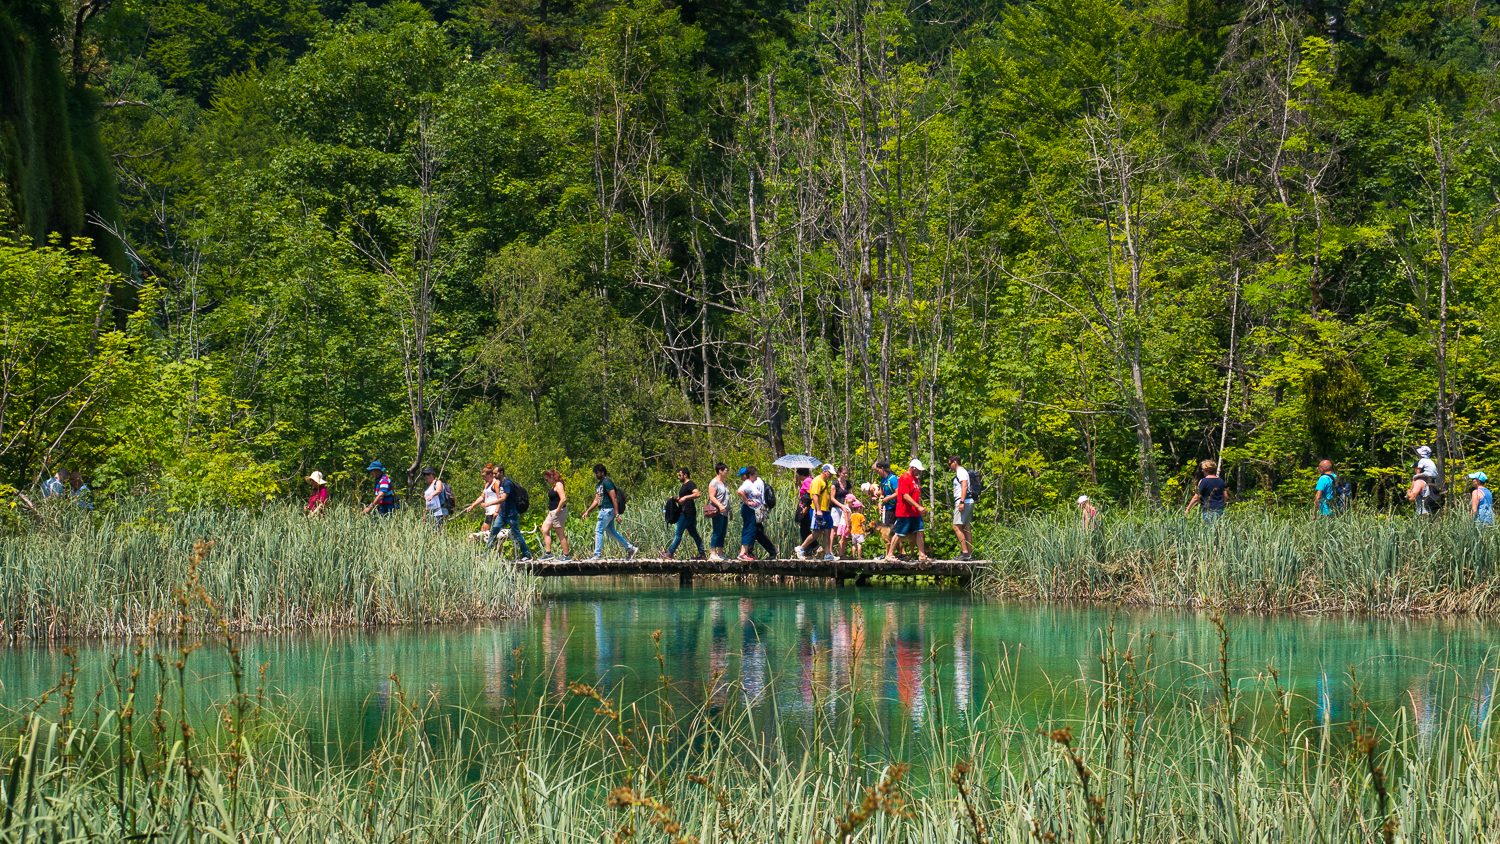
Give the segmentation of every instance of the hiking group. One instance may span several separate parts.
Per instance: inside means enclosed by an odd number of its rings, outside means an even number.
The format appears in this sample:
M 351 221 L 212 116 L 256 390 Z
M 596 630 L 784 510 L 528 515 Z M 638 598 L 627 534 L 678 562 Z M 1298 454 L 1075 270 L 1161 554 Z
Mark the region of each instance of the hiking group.
M 1417 457 L 1405 497 L 1413 506 L 1416 516 L 1435 515 L 1442 505 L 1446 492 L 1437 463 L 1432 458 L 1432 449 L 1426 445 L 1414 449 Z M 1323 458 L 1317 466 L 1318 476 L 1313 489 L 1313 514 L 1315 518 L 1332 516 L 1348 509 L 1354 501 L 1355 488 L 1351 481 L 1338 475 L 1331 460 Z M 1230 497 L 1227 483 L 1221 478 L 1215 460 L 1204 460 L 1199 465 L 1201 477 L 1197 482 L 1196 492 L 1183 513 L 1190 514 L 1196 507 L 1206 522 L 1215 522 L 1223 515 Z M 1487 474 L 1481 471 L 1468 472 L 1468 512 L 1477 524 L 1490 527 L 1494 525 L 1493 496 L 1487 485 Z M 1078 504 L 1086 522 L 1092 522 L 1097 514 L 1087 496 L 1080 496 Z
M 807 468 L 797 469 L 798 497 L 796 516 L 801 542 L 793 549 L 797 560 L 822 552 L 824 561 L 850 557 L 862 559 L 866 543 L 877 534 L 883 542 L 885 559 L 894 560 L 904 550 L 914 550 L 918 561 L 928 561 L 924 525 L 930 509 L 922 504 L 922 461 L 913 458 L 899 475 L 883 460 L 872 466 L 878 480 L 852 488 L 849 469 L 824 464 L 816 477 Z M 776 492 L 753 465 L 741 468 L 731 481 L 729 466 L 718 462 L 706 491 L 699 488 L 687 466 L 677 469 L 678 489 L 661 508 L 664 518 L 676 530 L 663 556 L 674 559 L 685 538 L 697 545 L 697 559 L 728 560 L 726 545 L 730 518 L 737 508 L 741 522 L 737 560 L 751 562 L 758 545 L 769 559 L 777 559 L 778 550 L 766 531 L 770 515 L 777 504 Z M 470 537 L 498 547 L 512 540 L 520 560 L 533 559 L 519 520 L 530 509 L 529 491 L 507 476 L 505 467 L 490 463 L 481 470 L 482 487 L 478 496 L 459 512 L 452 489 L 432 466 L 423 469 L 425 517 L 440 531 L 451 516 L 483 507 L 483 525 Z M 629 495 L 612 480 L 604 464 L 596 464 L 594 498 L 582 514 L 583 519 L 598 511 L 592 559 L 602 559 L 607 538 L 620 545 L 629 560 L 641 551 L 620 532 L 619 521 L 629 506 Z M 550 468 L 542 474 L 547 488 L 547 513 L 539 528 L 543 559 L 571 560 L 567 532 L 569 495 L 560 472 Z M 975 501 L 982 490 L 978 476 L 964 468 L 957 457 L 949 457 L 954 503 L 951 525 L 960 547 L 959 560 L 973 559 L 972 521 Z M 402 506 L 390 474 L 377 460 L 365 469 L 375 486 L 373 495 L 363 513 L 386 517 Z M 329 482 L 316 470 L 306 478 L 315 488 L 307 503 L 310 515 L 324 514 L 329 500 Z M 710 526 L 707 548 L 698 527 L 700 507 Z M 864 494 L 876 512 L 873 524 L 866 518 Z

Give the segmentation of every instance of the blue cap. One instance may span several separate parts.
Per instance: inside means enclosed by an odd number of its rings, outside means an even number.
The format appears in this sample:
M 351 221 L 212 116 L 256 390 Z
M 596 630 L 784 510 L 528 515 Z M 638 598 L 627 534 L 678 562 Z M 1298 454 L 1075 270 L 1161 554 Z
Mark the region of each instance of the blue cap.
M 1486 473 L 1481 471 L 1467 474 L 1468 478 L 1483 482 L 1487 482 L 1488 479 Z
M 749 467 L 743 467 L 736 473 L 738 477 L 745 475 Z
M 386 470 L 382 463 L 378 461 L 372 461 L 365 471 L 367 472 L 376 471 L 385 472 Z

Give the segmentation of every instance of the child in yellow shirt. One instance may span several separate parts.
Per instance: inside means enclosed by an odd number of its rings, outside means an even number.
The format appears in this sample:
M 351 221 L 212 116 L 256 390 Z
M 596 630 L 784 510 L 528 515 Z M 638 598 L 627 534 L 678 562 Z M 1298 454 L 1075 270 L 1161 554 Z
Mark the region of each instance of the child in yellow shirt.
M 845 500 L 851 508 L 847 526 L 853 546 L 853 559 L 863 559 L 863 545 L 865 537 L 865 516 L 862 511 L 863 503 L 855 493 L 850 492 Z

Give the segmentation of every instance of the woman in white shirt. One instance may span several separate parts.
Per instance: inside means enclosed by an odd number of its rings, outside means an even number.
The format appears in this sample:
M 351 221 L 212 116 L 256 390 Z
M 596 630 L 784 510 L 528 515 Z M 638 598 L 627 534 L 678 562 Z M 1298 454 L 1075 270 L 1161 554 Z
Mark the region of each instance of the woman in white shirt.
M 770 513 L 765 505 L 765 482 L 759 479 L 757 467 L 751 466 L 742 469 L 739 474 L 745 478 L 737 491 L 741 501 L 741 514 L 742 524 L 740 560 L 746 562 L 752 562 L 756 559 L 750 553 L 753 545 L 759 542 L 768 552 L 768 559 L 776 559 L 777 551 L 765 532 L 764 523 Z

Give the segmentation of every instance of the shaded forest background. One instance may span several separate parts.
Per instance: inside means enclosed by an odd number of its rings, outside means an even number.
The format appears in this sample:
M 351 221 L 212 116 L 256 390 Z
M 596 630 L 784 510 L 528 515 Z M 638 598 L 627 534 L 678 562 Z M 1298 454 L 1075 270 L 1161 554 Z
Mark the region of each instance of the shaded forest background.
M 434 0 L 369 4 L 329 0 L 13 0 L 0 15 L 0 471 L 16 487 L 30 486 L 58 463 L 83 467 L 98 489 L 155 489 L 179 502 L 248 503 L 295 493 L 314 467 L 353 490 L 371 458 L 414 474 L 424 462 L 458 473 L 492 459 L 527 479 L 552 464 L 580 477 L 595 460 L 638 482 L 679 465 L 762 462 L 790 450 L 853 464 L 956 453 L 987 472 L 995 510 L 1052 506 L 1082 492 L 1117 499 L 1180 499 L 1199 459 L 1220 458 L 1240 495 L 1305 495 L 1318 457 L 1329 456 L 1378 500 L 1404 484 L 1413 446 L 1432 443 L 1452 470 L 1496 466 L 1500 173 L 1496 3 L 1393 0 L 680 0 Z

